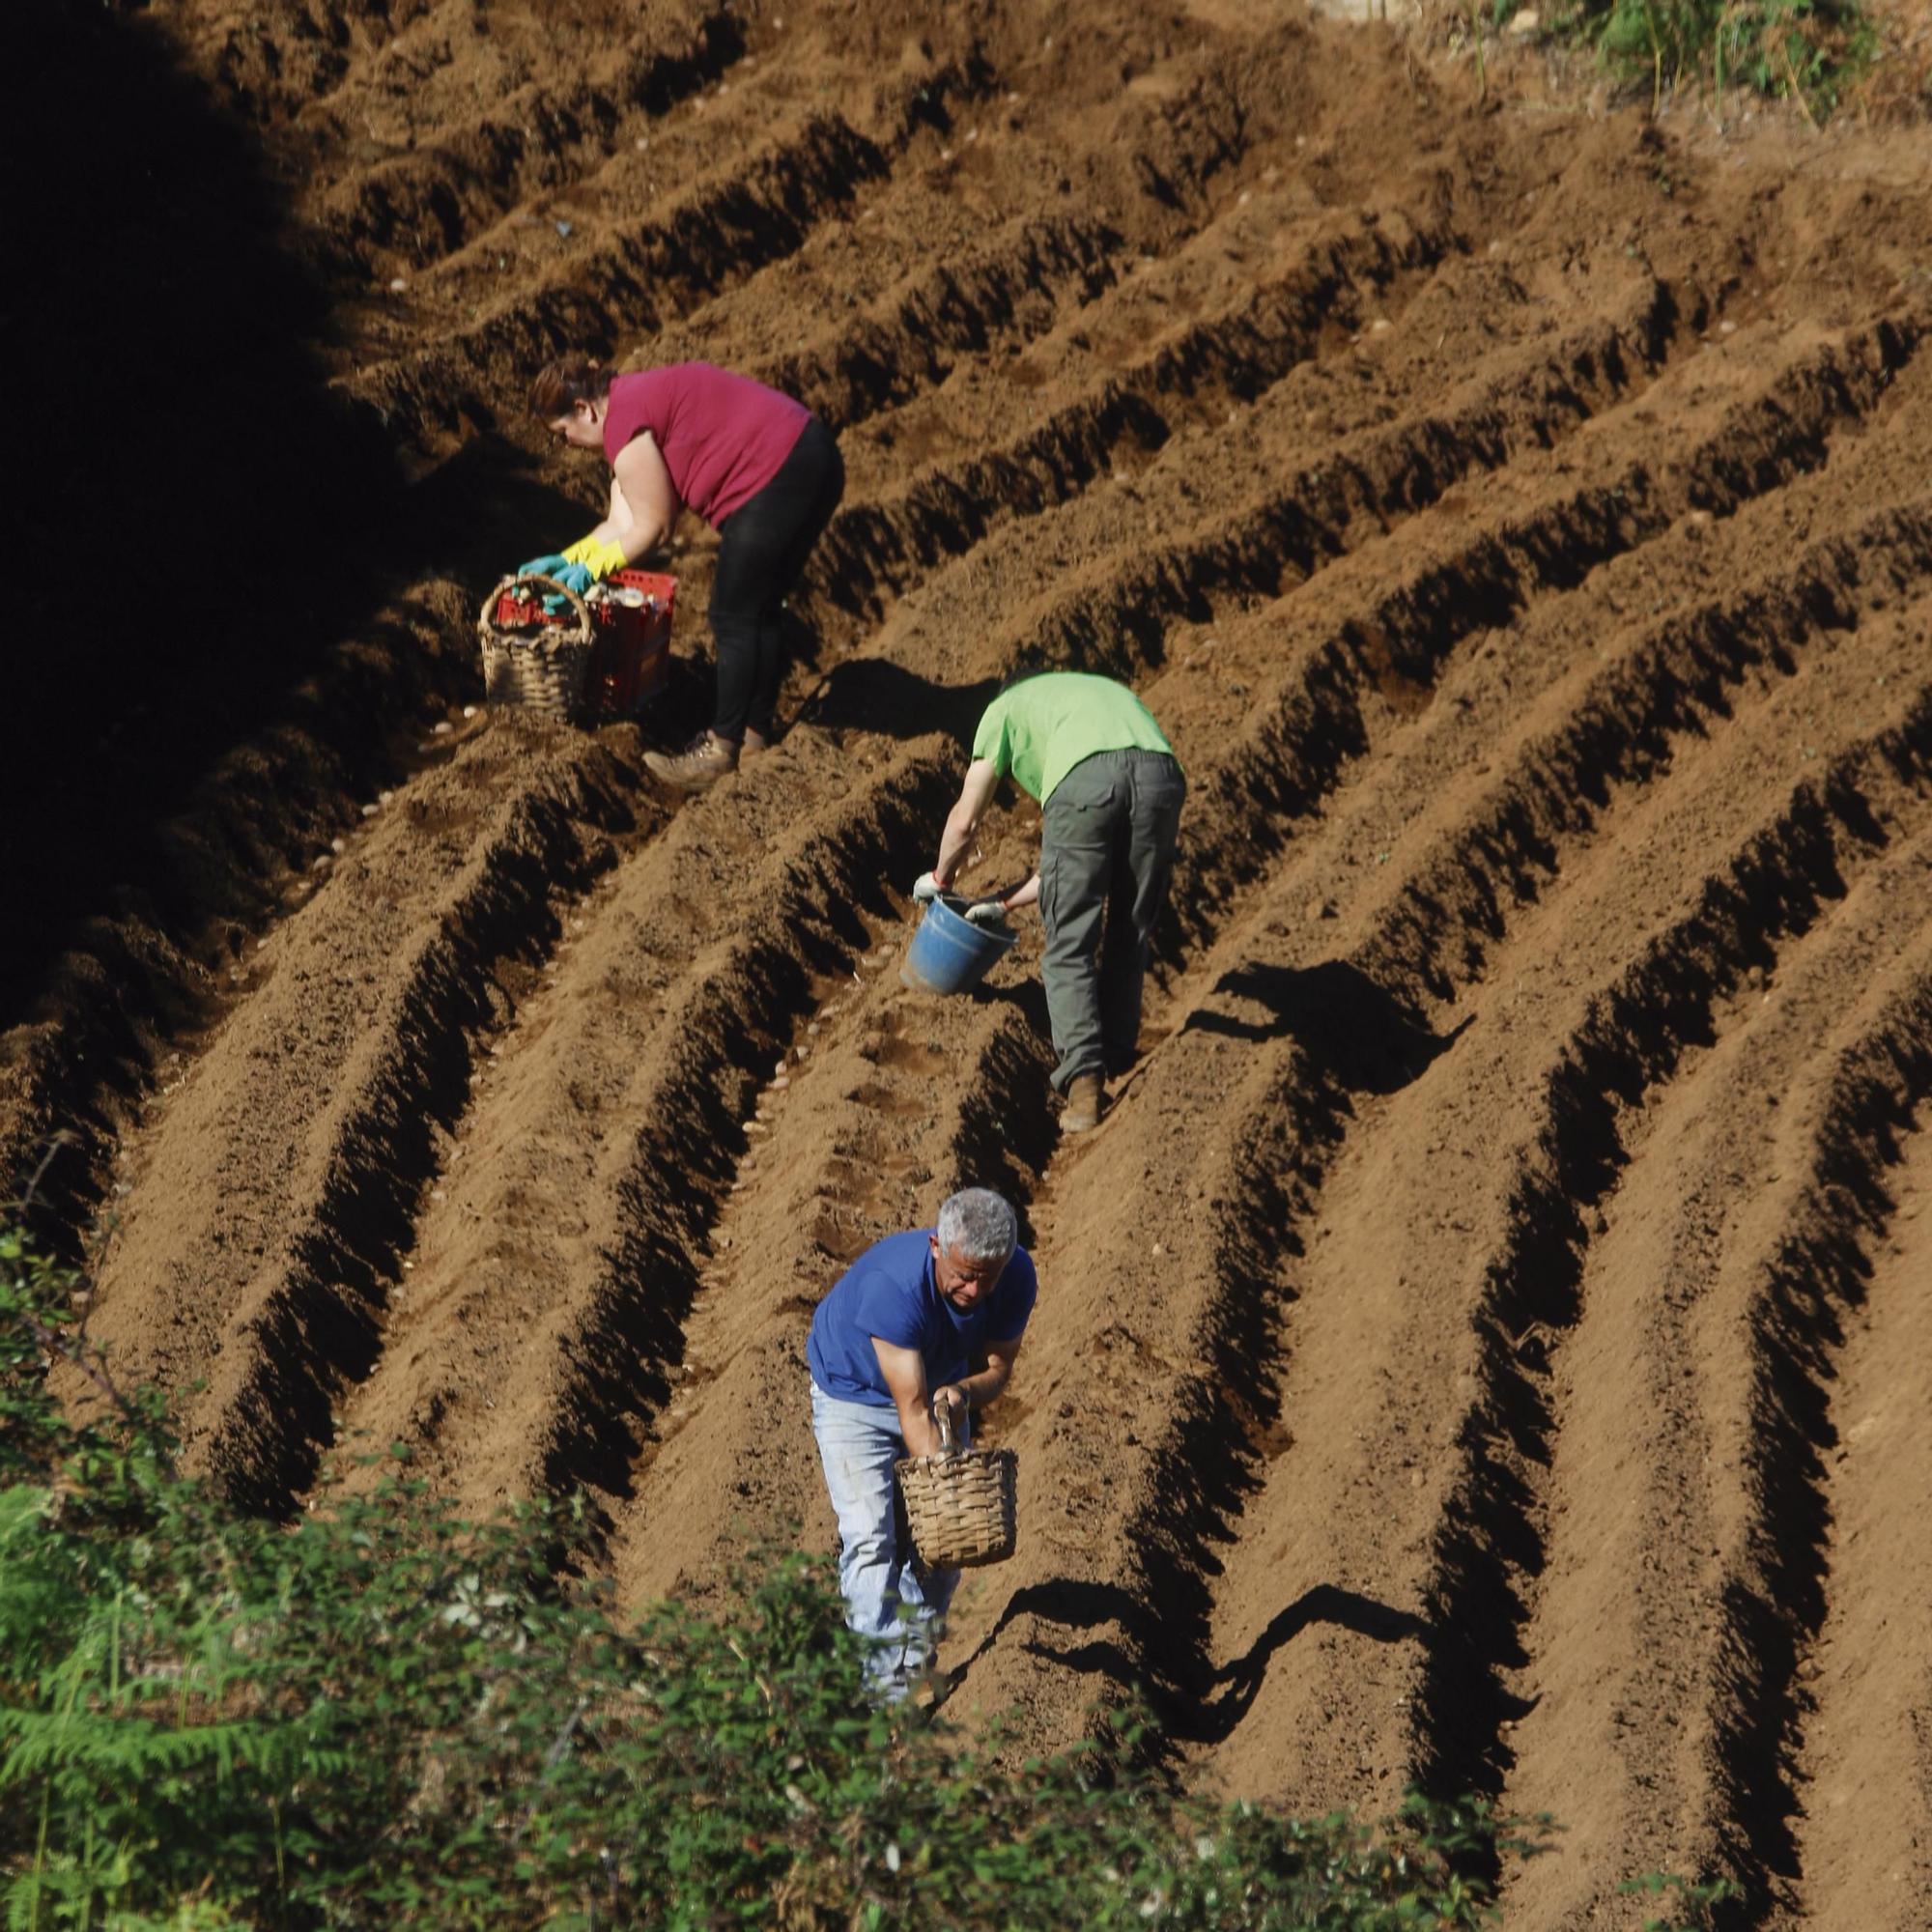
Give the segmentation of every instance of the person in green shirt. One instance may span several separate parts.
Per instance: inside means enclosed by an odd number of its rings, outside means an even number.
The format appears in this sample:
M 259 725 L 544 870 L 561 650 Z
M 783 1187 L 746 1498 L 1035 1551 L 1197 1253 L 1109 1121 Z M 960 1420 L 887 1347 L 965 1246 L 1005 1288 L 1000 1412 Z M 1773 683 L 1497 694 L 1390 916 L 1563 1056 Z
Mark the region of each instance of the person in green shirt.
M 946 822 L 935 865 L 913 888 L 922 902 L 950 888 L 1002 777 L 1009 776 L 1043 808 L 1039 867 L 1025 884 L 987 905 L 1011 910 L 1038 901 L 1047 935 L 1042 971 L 1057 1064 L 1053 1083 L 1066 1096 L 1062 1130 L 1080 1131 L 1095 1126 L 1103 1110 L 1105 1076 L 1130 1066 L 1137 1048 L 1143 983 L 1151 936 L 1165 902 L 1186 785 L 1182 769 L 1155 720 L 1129 688 L 1105 676 L 1045 671 L 1013 681 L 992 701 L 980 721 L 961 792 Z

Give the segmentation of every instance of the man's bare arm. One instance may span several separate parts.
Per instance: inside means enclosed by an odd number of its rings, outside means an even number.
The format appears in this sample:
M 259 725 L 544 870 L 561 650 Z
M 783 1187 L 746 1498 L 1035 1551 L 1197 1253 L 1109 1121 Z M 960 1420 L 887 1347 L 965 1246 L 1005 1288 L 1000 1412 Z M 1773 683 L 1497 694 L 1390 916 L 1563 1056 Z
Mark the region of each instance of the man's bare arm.
M 1019 1337 L 1009 1341 L 985 1345 L 986 1366 L 963 1378 L 937 1391 L 934 1400 L 954 1390 L 972 1407 L 980 1408 L 989 1405 L 1004 1391 L 1010 1378 L 1012 1367 L 1021 1345 Z
M 888 1392 L 894 1401 L 909 1454 L 916 1457 L 937 1454 L 941 1446 L 939 1433 L 930 1410 L 923 1360 L 918 1351 L 872 1337 L 872 1344 Z
M 942 889 L 949 889 L 971 845 L 972 838 L 997 788 L 998 776 L 990 760 L 979 759 L 969 763 L 959 797 L 949 815 L 943 832 L 933 876 Z

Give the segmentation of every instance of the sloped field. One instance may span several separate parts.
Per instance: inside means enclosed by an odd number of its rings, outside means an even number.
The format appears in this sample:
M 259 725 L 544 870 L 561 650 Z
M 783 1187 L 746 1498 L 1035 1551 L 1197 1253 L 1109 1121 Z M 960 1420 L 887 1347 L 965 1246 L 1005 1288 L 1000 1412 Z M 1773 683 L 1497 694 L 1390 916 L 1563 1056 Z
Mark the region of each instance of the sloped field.
M 961 1712 L 1014 1710 L 1021 1744 L 1065 1745 L 1130 1684 L 1152 1695 L 1178 1777 L 1298 1807 L 1390 1804 L 1414 1779 L 1561 1817 L 1566 1846 L 1514 1882 L 1525 1926 L 1636 1922 L 1617 1881 L 1658 1867 L 1735 1877 L 1738 1925 L 1925 1926 L 1932 1893 L 1932 1563 L 1923 1548 L 1932 1248 L 1932 198 L 1913 141 L 1719 142 L 1548 99 L 1485 104 L 1390 36 L 1271 8 L 958 7 L 915 29 L 884 7 L 181 1 L 139 43 L 243 127 L 313 299 L 281 331 L 236 324 L 234 368 L 298 356 L 318 384 L 316 448 L 387 451 L 281 692 L 183 743 L 164 696 L 107 724 L 139 739 L 116 859 L 77 803 L 36 841 L 72 914 L 10 969 L 0 1149 L 21 1176 L 53 1127 L 77 1131 L 46 1180 L 58 1215 L 113 1214 L 91 1321 L 123 1371 L 179 1390 L 192 1454 L 266 1511 L 299 1509 L 327 1453 L 398 1443 L 466 1503 L 588 1485 L 622 1592 L 710 1591 L 753 1540 L 831 1537 L 808 1428 L 802 1344 L 815 1299 L 865 1244 L 983 1180 L 1022 1205 L 1044 1292 L 997 1435 L 1022 1456 L 1020 1554 L 967 1580 L 950 1650 Z M 780 748 L 675 810 L 638 758 L 702 715 L 710 537 L 685 528 L 680 675 L 640 736 L 469 714 L 473 603 L 503 567 L 578 533 L 604 478 L 540 444 L 519 405 L 534 363 L 576 344 L 640 360 L 704 355 L 793 389 L 839 432 L 850 485 L 809 578 L 817 658 L 795 671 Z M 1000 676 L 1040 663 L 1131 680 L 1174 735 L 1192 781 L 1167 949 L 1139 1067 L 1097 1135 L 1056 1146 L 1034 930 L 980 1000 L 935 1004 L 900 988 L 908 883 L 928 861 L 973 718 Z M 1037 816 L 1018 809 L 991 828 L 972 877 L 1022 877 Z

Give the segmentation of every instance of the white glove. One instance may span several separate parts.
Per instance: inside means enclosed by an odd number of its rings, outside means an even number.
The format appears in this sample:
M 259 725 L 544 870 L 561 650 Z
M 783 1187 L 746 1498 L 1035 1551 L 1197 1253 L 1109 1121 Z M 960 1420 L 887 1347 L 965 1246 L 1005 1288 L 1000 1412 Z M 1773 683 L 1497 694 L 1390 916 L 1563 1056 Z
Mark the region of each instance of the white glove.
M 917 904 L 928 904 L 940 895 L 941 889 L 933 873 L 929 870 L 922 873 L 912 889 L 912 895 Z
M 1007 921 L 1006 906 L 999 899 L 986 899 L 975 903 L 968 907 L 964 916 L 968 922 L 981 927 L 1005 927 Z

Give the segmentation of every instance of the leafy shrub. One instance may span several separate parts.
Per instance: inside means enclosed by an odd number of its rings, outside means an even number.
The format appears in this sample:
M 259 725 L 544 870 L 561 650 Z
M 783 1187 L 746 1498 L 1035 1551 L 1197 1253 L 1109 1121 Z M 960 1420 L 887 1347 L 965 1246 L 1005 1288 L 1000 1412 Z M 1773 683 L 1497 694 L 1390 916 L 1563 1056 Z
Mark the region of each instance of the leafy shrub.
M 1579 0 L 1559 18 L 1563 31 L 1595 43 L 1612 68 L 1629 77 L 1650 81 L 1654 89 L 1708 80 L 1717 90 L 1741 82 L 1765 95 L 1794 97 L 1809 114 L 1829 113 L 1876 51 L 1876 40 L 1860 0 Z
M 66 1308 L 71 1282 L 3 1236 L 0 1242 L 0 1893 L 11 1928 L 278 1928 L 916 1927 L 1349 1928 L 1470 1928 L 1485 1920 L 1489 1888 L 1468 1876 L 1533 1848 L 1480 1806 L 1410 1803 L 1378 1827 L 1175 1801 L 1122 1747 L 1003 1767 L 917 1718 L 867 1706 L 856 1645 L 822 1569 L 794 1554 L 747 1574 L 721 1617 L 664 1605 L 624 1628 L 596 1581 L 557 1571 L 580 1524 L 568 1509 L 467 1524 L 412 1483 L 391 1478 L 367 1501 L 331 1495 L 287 1529 L 250 1519 L 175 1465 L 159 1406 L 99 1382 L 105 1421 L 67 1421 L 41 1386 L 45 1357 L 76 1348 Z

